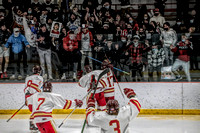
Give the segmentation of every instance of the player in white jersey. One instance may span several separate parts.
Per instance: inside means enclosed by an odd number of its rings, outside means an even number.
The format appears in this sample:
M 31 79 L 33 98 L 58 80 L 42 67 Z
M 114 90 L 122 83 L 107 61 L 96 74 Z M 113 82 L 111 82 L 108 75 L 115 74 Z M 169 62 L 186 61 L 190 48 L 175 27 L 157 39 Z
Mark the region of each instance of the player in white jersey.
M 97 88 L 95 95 L 96 100 L 98 104 L 97 110 L 106 110 L 106 102 L 110 99 L 114 99 L 114 85 L 112 71 L 111 69 L 108 73 L 103 76 L 102 77 L 99 81 L 99 85 L 98 83 Z M 90 66 L 88 65 L 85 66 L 85 70 L 87 73 L 87 74 L 80 78 L 79 83 L 80 86 L 88 89 L 88 92 L 91 88 L 92 80 L 92 76 L 95 76 L 95 80 L 96 82 L 100 74 L 101 73 L 108 67 L 112 67 L 107 64 L 103 63 L 102 68 L 104 70 L 96 70 L 92 71 Z M 92 94 L 92 92 L 90 96 L 94 95 Z
M 129 99 L 130 99 L 128 104 L 120 108 L 117 100 L 109 100 L 107 103 L 107 112 L 104 111 L 98 112 L 95 111 L 95 103 L 94 99 L 90 98 L 87 103 L 87 108 L 86 118 L 88 125 L 95 126 L 97 126 L 101 128 L 101 132 L 104 133 L 128 133 L 129 131 L 128 127 L 131 120 L 137 116 L 140 111 L 141 106 L 140 105 L 137 98 L 135 98 L 135 93 L 132 89 L 126 88 L 125 87 L 124 92 Z
M 51 82 L 47 81 L 43 84 L 43 92 L 33 94 L 33 95 L 27 98 L 27 101 L 28 105 L 32 110 L 32 114 L 31 116 L 36 124 L 38 128 L 41 133 L 55 133 L 56 131 L 52 117 L 52 111 L 55 106 L 59 107 L 63 109 L 67 109 L 72 108 L 76 106 L 81 107 L 83 103 L 81 100 L 74 99 L 76 100 L 73 101 L 64 99 L 61 95 L 53 93 L 51 93 L 52 89 L 52 85 Z
M 25 95 L 25 100 L 32 95 L 37 92 L 41 92 L 41 90 L 40 90 L 43 84 L 43 78 L 41 75 L 40 77 L 41 67 L 37 65 L 35 65 L 32 70 L 33 71 L 33 75 L 26 77 L 25 82 L 25 87 L 24 91 Z M 33 124 L 33 120 L 34 119 L 30 118 L 30 130 L 33 131 L 37 131 L 37 129 L 35 125 Z

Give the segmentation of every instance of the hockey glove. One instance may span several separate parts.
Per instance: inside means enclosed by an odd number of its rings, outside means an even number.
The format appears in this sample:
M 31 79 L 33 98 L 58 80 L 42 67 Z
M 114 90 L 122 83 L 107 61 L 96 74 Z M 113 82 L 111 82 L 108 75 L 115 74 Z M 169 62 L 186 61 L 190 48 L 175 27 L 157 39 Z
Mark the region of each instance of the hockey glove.
M 127 97 L 127 98 L 131 98 L 136 96 L 136 94 L 133 89 L 125 88 L 124 87 L 124 92 Z
M 75 99 L 74 101 L 76 102 L 76 106 L 81 107 L 83 104 L 82 100 Z

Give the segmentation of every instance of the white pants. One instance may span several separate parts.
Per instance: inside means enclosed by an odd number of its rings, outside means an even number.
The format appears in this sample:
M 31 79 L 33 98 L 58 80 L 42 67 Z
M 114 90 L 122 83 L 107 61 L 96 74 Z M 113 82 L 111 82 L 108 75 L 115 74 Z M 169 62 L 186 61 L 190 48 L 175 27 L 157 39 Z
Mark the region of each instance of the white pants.
M 179 59 L 176 59 L 176 60 L 173 65 L 172 68 L 172 72 L 176 73 L 175 74 L 175 75 L 179 75 L 180 77 L 180 75 L 177 71 L 178 68 L 182 66 L 185 73 L 188 81 L 190 82 L 191 81 L 190 72 L 189 73 L 190 67 L 190 61 L 186 62 L 187 61 L 183 61 Z

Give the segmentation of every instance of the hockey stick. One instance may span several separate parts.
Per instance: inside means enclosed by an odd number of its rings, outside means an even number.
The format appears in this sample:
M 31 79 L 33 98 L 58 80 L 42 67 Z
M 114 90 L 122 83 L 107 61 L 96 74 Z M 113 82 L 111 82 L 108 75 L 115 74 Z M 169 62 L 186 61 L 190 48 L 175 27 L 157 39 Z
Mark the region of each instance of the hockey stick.
M 78 106 L 74 106 L 76 107 L 71 111 L 73 112 L 70 112 L 70 113 L 62 122 L 58 127 L 59 129 L 71 115 L 75 110 Z M 105 70 L 101 73 L 100 74 L 97 82 L 98 84 L 98 82 L 102 76 L 106 74 L 108 71 L 107 69 Z M 93 89 L 89 89 L 91 90 L 89 91 L 88 92 L 82 99 L 82 101 L 90 94 Z M 92 79 L 92 86 L 93 86 L 95 86 L 95 87 L 96 89 L 97 84 L 96 87 L 95 84 L 95 79 Z M 95 78 L 94 75 L 93 78 Z M 95 92 L 97 90 L 93 91 Z M 93 81 L 94 81 L 94 82 L 93 83 Z
M 78 106 L 75 106 L 75 107 L 70 113 L 62 122 L 58 127 L 59 129 L 71 115 L 75 110 Z M 82 101 L 91 93 L 92 89 L 89 90 L 91 91 L 88 91 L 86 95 L 81 99 Z M 92 86 L 94 86 L 94 83 L 92 81 Z M 94 81 L 95 81 L 95 79 L 91 80 Z M 94 75 L 93 78 L 95 78 Z
M 131 74 L 127 72 L 115 67 L 112 68 L 114 69 L 124 73 L 128 75 L 129 75 Z M 84 54 L 83 55 L 89 58 L 102 64 L 102 62 L 92 57 L 88 56 Z
M 6 121 L 8 122 L 21 110 L 25 105 L 24 103 L 11 117 Z
M 92 98 L 93 100 L 94 98 L 97 87 L 98 84 L 100 79 L 101 79 L 102 76 L 109 72 L 109 69 L 108 68 L 106 69 L 101 73 L 100 74 L 98 78 L 97 83 L 95 85 L 94 92 Z M 86 119 L 85 117 L 84 123 L 82 128 L 81 133 L 83 133 L 86 125 Z
M 117 83 L 119 89 L 125 101 L 125 97 L 123 92 L 122 91 L 118 81 L 114 72 L 114 71 L 111 70 L 115 79 L 115 80 Z M 108 62 L 109 60 L 107 56 L 105 52 L 105 56 L 107 59 Z

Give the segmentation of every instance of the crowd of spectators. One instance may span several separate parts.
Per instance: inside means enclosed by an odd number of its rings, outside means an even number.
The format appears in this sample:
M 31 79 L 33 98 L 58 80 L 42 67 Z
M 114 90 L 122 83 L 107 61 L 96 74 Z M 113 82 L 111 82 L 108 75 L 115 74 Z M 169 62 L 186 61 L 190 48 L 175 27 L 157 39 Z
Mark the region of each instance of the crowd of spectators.
M 111 8 L 112 4 L 112 0 L 102 0 L 102 4 L 95 0 L 84 0 L 82 5 L 84 9 L 80 11 L 76 5 L 72 5 L 68 10 L 55 4 L 50 0 L 45 0 L 44 4 L 36 0 L 24 7 L 13 3 L 8 0 L 7 6 L 0 10 L 0 79 L 9 78 L 7 73 L 11 74 L 10 78 L 15 79 L 21 79 L 31 74 L 31 67 L 35 64 L 40 64 L 42 69 L 42 76 L 51 79 L 66 79 L 70 77 L 77 79 L 77 73 L 84 71 L 84 67 L 87 63 L 94 69 L 100 69 L 101 64 L 87 57 L 91 57 L 101 61 L 108 58 L 114 66 L 132 74 L 126 75 L 114 70 L 116 75 L 120 81 L 145 81 L 143 71 L 148 71 L 148 81 L 154 81 L 153 72 L 156 71 L 157 75 L 156 81 L 161 81 L 161 71 L 162 67 L 172 66 L 173 71 L 177 76 L 177 70 L 180 66 L 184 67 L 188 81 L 192 81 L 189 74 L 189 70 L 200 69 L 198 57 L 200 56 L 199 51 L 199 23 L 198 13 L 195 8 L 190 11 L 186 19 L 178 16 L 175 24 L 167 22 L 164 16 L 164 10 L 158 8 L 152 9 L 152 12 L 148 12 L 145 5 L 143 5 L 137 17 L 133 16 L 129 10 L 117 11 Z M 177 57 L 181 63 L 187 63 L 187 68 L 182 64 L 177 64 Z M 50 36 L 50 32 L 60 35 L 58 37 Z M 27 35 L 27 29 L 30 29 L 32 35 Z M 57 22 L 54 26 L 54 31 L 51 29 L 53 22 Z M 7 72 L 8 67 L 12 68 L 12 64 L 14 69 L 8 69 L 12 72 Z M 23 70 L 20 66 L 20 62 L 23 62 Z M 62 30 L 58 31 L 60 22 Z M 175 80 L 181 79 L 179 74 Z M 99 9 L 97 8 L 99 4 L 103 6 Z M 183 59 L 180 55 L 185 55 Z M 23 26 L 27 23 L 28 27 Z M 31 38 L 34 42 L 30 42 Z M 176 67 L 174 65 L 176 61 Z

